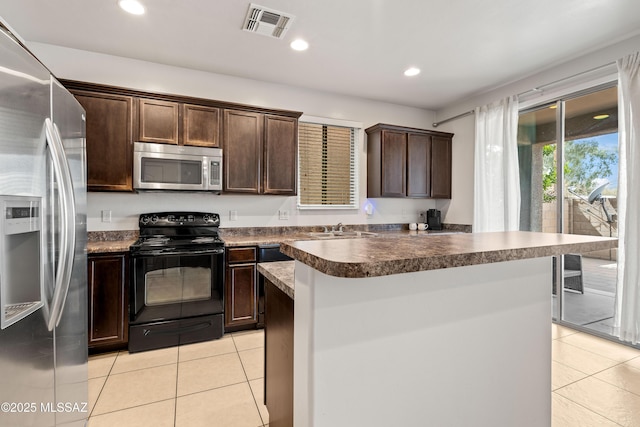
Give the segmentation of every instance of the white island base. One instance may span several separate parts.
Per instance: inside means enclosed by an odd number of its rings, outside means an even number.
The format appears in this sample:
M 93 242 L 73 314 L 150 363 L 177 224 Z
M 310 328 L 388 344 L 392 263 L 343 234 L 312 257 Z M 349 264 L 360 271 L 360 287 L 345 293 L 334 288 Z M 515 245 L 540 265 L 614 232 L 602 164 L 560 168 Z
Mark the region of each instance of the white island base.
M 295 266 L 294 363 L 294 422 L 296 427 L 386 427 L 393 426 L 518 427 L 551 425 L 551 303 L 552 263 L 550 257 L 546 257 L 366 278 L 345 278 L 328 276 L 298 261 Z

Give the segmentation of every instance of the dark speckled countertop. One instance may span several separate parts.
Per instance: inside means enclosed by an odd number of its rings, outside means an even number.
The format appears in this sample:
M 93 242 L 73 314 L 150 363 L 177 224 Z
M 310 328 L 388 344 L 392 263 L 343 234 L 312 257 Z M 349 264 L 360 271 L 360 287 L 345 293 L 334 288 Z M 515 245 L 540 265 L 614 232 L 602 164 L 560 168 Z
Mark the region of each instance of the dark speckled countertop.
M 494 233 L 474 233 L 433 235 L 423 238 L 400 238 L 400 232 L 393 236 L 381 235 L 375 238 L 284 242 L 281 251 L 287 255 L 302 262 L 323 273 L 338 277 L 360 278 L 456 267 L 557 255 L 565 253 L 580 253 L 617 247 L 617 239 L 603 237 L 531 232 L 498 232 Z
M 278 261 L 280 262 L 259 263 L 257 266 L 258 272 L 264 276 L 272 283 L 286 294 L 293 299 L 295 294 L 294 277 L 295 261 Z
M 128 252 L 130 247 L 138 238 L 138 230 L 124 230 L 122 231 L 108 231 L 102 232 L 92 231 L 88 232 L 87 254 L 105 253 Z
M 220 229 L 226 247 L 243 246 L 253 246 L 265 244 L 278 244 L 293 241 L 318 239 L 309 234 L 313 231 L 321 231 L 322 227 L 271 227 Z M 87 252 L 91 254 L 98 253 L 128 252 L 129 248 L 138 238 L 139 230 L 123 230 L 121 231 L 92 231 L 88 232 Z M 438 231 L 411 231 L 401 228 L 402 224 L 380 224 L 367 226 L 359 225 L 346 225 L 345 230 L 367 230 L 375 232 L 380 235 L 395 236 L 424 236 L 428 234 L 442 233 Z M 470 226 L 445 224 L 446 230 L 455 232 L 470 231 Z

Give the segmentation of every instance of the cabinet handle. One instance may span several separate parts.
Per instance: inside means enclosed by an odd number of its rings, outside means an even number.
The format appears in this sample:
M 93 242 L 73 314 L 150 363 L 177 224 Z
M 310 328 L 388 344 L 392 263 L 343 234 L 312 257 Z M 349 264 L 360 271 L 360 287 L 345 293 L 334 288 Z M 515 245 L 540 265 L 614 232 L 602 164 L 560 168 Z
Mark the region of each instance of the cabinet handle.
M 194 332 L 196 331 L 203 330 L 207 328 L 212 326 L 212 321 L 208 321 L 185 327 L 167 330 L 156 330 L 144 329 L 143 332 L 144 336 L 157 335 L 172 335 L 178 333 Z

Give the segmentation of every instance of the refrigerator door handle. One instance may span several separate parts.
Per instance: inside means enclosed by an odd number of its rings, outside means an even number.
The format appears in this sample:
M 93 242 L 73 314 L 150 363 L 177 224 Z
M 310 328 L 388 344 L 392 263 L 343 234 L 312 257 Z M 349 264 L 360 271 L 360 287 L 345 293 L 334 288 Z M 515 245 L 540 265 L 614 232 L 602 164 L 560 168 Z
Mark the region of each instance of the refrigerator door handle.
M 45 131 L 47 144 L 51 152 L 53 168 L 58 184 L 58 195 L 61 216 L 60 245 L 60 257 L 56 270 L 54 290 L 48 322 L 48 330 L 53 330 L 60 320 L 69 288 L 75 250 L 75 204 L 71 174 L 64 153 L 62 141 L 57 127 L 48 117 L 45 121 Z

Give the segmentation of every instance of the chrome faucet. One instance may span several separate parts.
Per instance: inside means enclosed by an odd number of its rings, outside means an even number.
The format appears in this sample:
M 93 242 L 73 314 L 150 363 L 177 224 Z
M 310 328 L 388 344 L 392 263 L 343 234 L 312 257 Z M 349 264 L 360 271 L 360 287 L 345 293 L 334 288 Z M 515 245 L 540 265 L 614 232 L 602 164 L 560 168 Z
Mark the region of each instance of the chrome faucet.
M 332 232 L 342 232 L 343 230 L 343 224 L 341 222 L 336 225 L 337 226 L 332 226 Z

